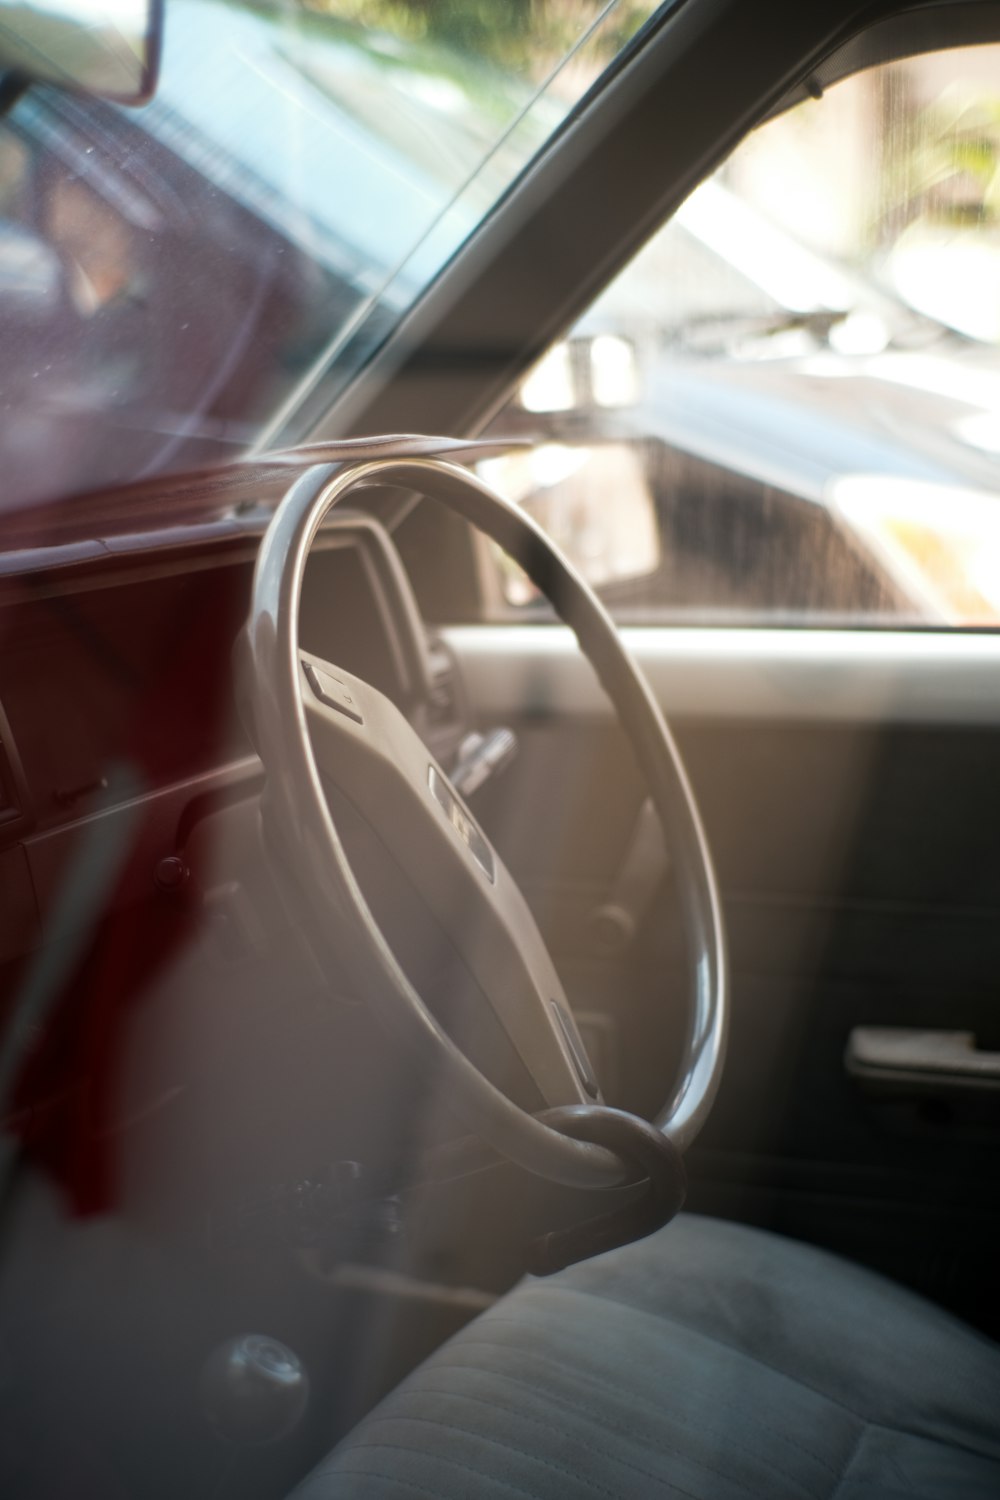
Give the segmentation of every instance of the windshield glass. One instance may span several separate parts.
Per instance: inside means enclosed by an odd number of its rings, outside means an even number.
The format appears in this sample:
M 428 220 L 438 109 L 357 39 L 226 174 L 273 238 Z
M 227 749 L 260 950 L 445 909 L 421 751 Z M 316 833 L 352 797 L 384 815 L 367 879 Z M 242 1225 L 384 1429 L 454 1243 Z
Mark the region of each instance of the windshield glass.
M 214 0 L 167 0 L 163 71 L 155 100 L 140 111 L 33 89 L 0 124 L 0 295 L 3 503 L 10 506 L 227 458 L 268 440 L 322 372 L 327 397 L 355 373 L 656 7 L 641 0 L 548 0 L 485 6 L 472 0 L 318 0 L 261 6 Z

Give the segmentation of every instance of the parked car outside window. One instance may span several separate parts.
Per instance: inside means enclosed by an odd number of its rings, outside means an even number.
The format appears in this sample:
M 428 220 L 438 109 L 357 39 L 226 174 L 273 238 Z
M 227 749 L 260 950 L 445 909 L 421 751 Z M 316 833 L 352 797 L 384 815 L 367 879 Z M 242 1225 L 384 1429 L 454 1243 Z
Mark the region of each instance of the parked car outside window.
M 870 70 L 764 124 L 692 195 L 528 377 L 489 430 L 531 438 L 532 452 L 490 461 L 485 472 L 532 509 L 626 621 L 766 624 L 992 626 L 1000 622 L 1000 469 L 1000 321 L 996 293 L 1000 246 L 996 201 L 1000 48 L 986 46 L 935 54 Z M 486 567 L 497 619 L 536 608 L 534 593 L 517 571 L 493 559 Z

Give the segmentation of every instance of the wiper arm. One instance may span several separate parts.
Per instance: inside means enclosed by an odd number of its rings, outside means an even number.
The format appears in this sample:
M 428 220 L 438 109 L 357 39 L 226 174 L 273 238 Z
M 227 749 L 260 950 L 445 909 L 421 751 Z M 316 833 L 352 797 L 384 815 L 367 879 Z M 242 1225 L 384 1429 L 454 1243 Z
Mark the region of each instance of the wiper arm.
M 849 309 L 819 308 L 805 311 L 780 310 L 773 314 L 762 315 L 738 312 L 702 314 L 681 324 L 667 340 L 669 344 L 692 348 L 721 349 L 738 340 L 766 340 L 786 333 L 805 332 L 823 341 L 828 339 L 832 328 L 849 316 Z

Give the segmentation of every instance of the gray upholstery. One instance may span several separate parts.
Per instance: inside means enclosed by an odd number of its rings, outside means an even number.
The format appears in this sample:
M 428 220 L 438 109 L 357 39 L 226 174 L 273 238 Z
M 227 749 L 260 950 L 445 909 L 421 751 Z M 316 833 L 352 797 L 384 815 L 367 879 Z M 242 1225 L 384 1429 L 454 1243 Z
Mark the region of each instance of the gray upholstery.
M 839 1500 L 885 1500 L 896 1496 L 996 1500 L 1000 1493 L 1000 1349 L 920 1299 L 815 1249 L 731 1224 L 685 1216 L 646 1241 L 577 1267 L 549 1281 L 529 1280 L 438 1351 L 368 1418 L 296 1492 L 297 1500 L 405 1500 L 416 1495 L 442 1500 L 586 1500 L 649 1500 L 653 1497 L 835 1497 Z

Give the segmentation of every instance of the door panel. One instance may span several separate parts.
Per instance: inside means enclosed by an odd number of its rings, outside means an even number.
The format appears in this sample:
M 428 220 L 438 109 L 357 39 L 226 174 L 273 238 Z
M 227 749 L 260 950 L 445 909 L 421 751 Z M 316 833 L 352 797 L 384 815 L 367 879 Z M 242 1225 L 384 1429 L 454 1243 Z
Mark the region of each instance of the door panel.
M 733 968 L 733 1026 L 726 1076 L 711 1119 L 691 1157 L 691 1207 L 753 1221 L 830 1246 L 911 1283 L 995 1332 L 999 1326 L 993 1270 L 1000 1253 L 1000 1093 L 908 1084 L 887 1093 L 868 1093 L 844 1068 L 851 1028 L 881 1026 L 973 1031 L 981 1048 L 1000 1047 L 1000 785 L 1000 725 L 995 722 L 1000 643 L 991 637 L 664 631 L 630 632 L 676 733 L 705 819 L 725 898 Z M 592 918 L 616 880 L 643 796 L 637 770 L 589 668 L 568 669 L 572 642 L 556 627 L 448 631 L 475 714 L 484 723 L 510 722 L 519 735 L 520 753 L 509 771 L 484 791 L 477 809 L 537 908 L 573 996 L 611 1069 L 621 1102 L 651 1110 L 662 1104 L 682 1022 L 683 944 L 673 903 L 660 891 L 632 947 L 616 958 L 596 954 Z

